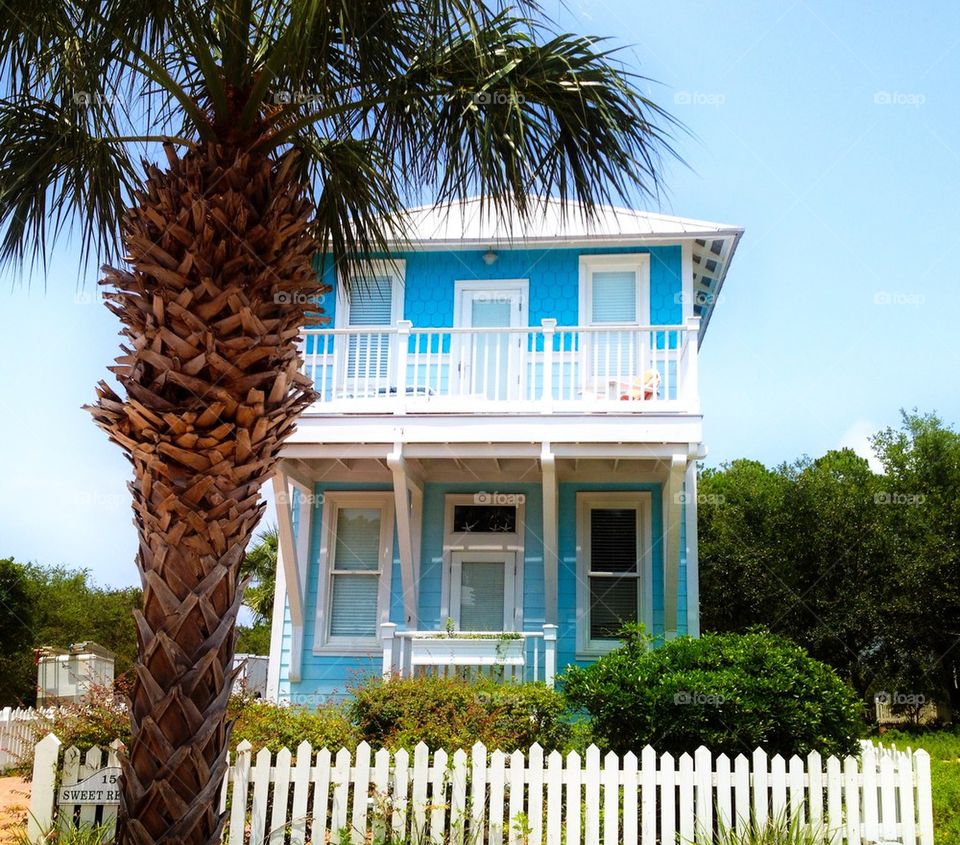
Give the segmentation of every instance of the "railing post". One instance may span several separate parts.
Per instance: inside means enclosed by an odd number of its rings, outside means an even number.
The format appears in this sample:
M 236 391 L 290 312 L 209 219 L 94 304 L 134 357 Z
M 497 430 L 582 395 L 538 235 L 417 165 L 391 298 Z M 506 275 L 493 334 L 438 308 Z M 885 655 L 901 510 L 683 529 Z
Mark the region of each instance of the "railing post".
M 397 642 L 395 635 L 397 624 L 388 622 L 381 625 L 381 638 L 383 650 L 382 661 L 382 674 L 384 678 L 390 678 L 394 673 L 394 650 Z
M 553 688 L 556 674 L 556 654 L 558 626 L 553 624 L 546 624 L 543 626 L 544 638 L 544 658 L 545 662 L 544 673 L 544 679 L 547 687 Z
M 412 322 L 408 320 L 398 320 L 397 325 L 397 352 L 395 360 L 395 378 L 397 394 L 395 414 L 402 414 L 406 412 L 406 400 L 408 348 Z
M 683 374 L 682 394 L 685 400 L 685 410 L 690 413 L 699 413 L 700 408 L 698 378 L 698 353 L 700 317 L 690 317 L 686 323 L 686 335 L 684 339 Z
M 53 827 L 56 804 L 56 792 L 57 772 L 61 742 L 52 732 L 35 745 L 31 790 L 30 809 L 27 830 L 28 841 L 34 845 L 44 842 L 44 835 Z
M 543 333 L 544 350 L 541 405 L 541 413 L 550 414 L 553 410 L 553 346 L 556 333 L 557 320 L 553 318 L 543 318 L 541 322 Z

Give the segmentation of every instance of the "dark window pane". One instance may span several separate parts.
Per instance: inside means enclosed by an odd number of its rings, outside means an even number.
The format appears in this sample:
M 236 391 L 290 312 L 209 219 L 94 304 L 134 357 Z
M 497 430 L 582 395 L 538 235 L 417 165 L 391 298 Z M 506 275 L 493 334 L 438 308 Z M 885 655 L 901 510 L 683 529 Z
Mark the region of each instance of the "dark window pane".
M 590 567 L 591 571 L 624 573 L 637 571 L 637 512 L 633 509 L 605 509 L 597 508 L 591 510 L 591 554 Z
M 454 512 L 453 529 L 455 533 L 516 533 L 516 506 L 455 505 Z
M 591 605 L 590 610 L 590 639 L 618 639 L 618 634 L 624 622 L 638 622 L 638 578 L 590 578 Z

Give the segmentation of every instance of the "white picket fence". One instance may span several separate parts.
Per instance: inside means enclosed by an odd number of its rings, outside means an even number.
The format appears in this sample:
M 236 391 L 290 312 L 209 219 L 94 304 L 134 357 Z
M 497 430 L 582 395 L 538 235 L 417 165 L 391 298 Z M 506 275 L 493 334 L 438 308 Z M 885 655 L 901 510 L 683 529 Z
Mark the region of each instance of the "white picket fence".
M 54 711 L 29 708 L 17 708 L 5 707 L 0 712 L 0 774 L 26 759 L 35 742 L 34 722 L 42 718 L 52 718 Z
M 363 845 L 391 840 L 419 845 L 670 845 L 709 841 L 716 831 L 797 818 L 819 831 L 831 845 L 894 841 L 910 845 L 933 845 L 929 755 L 923 751 L 904 751 L 865 744 L 861 758 L 770 757 L 760 748 L 750 756 L 714 756 L 705 748 L 677 757 L 645 747 L 639 755 L 602 754 L 592 745 L 585 754 L 544 753 L 540 746 L 507 754 L 478 745 L 452 754 L 418 745 L 414 753 L 372 751 L 365 742 L 354 751 L 316 751 L 305 741 L 295 751 L 252 753 L 248 742 L 237 746 L 221 796 L 221 808 L 228 811 L 227 845 L 304 845 L 308 843 Z M 34 837 L 54 818 L 54 786 L 59 758 L 59 742 L 51 735 L 37 746 L 31 828 Z M 104 760 L 103 751 L 70 749 L 63 754 L 62 785 L 78 782 Z M 90 809 L 64 808 L 66 818 L 95 820 Z M 112 810 L 102 819 L 112 822 Z

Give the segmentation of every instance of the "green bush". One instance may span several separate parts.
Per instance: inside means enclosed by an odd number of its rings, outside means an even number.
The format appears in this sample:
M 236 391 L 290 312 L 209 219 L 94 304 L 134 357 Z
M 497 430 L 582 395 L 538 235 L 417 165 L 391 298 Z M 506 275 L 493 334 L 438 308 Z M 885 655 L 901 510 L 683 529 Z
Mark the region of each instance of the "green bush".
M 364 740 L 376 747 L 411 749 L 422 740 L 432 749 L 468 749 L 478 741 L 490 748 L 510 751 L 527 748 L 536 742 L 548 750 L 565 748 L 570 731 L 564 699 L 560 694 L 540 684 L 499 684 L 495 682 L 425 676 L 420 678 L 369 679 L 351 690 L 354 697 L 348 705 L 349 714 Z
M 358 734 L 350 723 L 342 706 L 331 704 L 326 704 L 314 709 L 282 705 L 235 694 L 230 703 L 230 716 L 235 719 L 231 743 L 232 748 L 246 739 L 253 745 L 253 754 L 265 747 L 275 753 L 285 747 L 295 752 L 298 745 L 306 739 L 315 749 L 328 748 L 335 751 L 343 747 L 353 750 L 358 742 Z
M 698 639 L 681 637 L 654 649 L 638 625 L 624 631 L 624 645 L 590 666 L 569 668 L 563 679 L 565 696 L 574 707 L 585 709 L 594 719 L 594 734 L 604 746 L 621 754 L 651 744 L 660 752 L 692 752 L 702 744 L 715 753 L 740 754 L 761 746 L 771 754 L 793 755 L 817 750 L 825 754 L 857 754 L 860 728 L 860 706 L 855 696 L 830 667 L 810 657 L 802 648 L 779 636 L 761 632 L 742 634 L 707 634 Z

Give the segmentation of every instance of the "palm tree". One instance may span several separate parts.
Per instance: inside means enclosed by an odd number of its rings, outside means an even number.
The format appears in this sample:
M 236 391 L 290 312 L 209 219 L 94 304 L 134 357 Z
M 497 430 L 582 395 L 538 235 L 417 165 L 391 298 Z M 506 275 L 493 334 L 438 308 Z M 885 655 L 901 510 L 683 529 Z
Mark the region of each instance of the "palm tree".
M 131 699 L 132 741 L 123 760 L 119 836 L 122 843 L 217 843 L 223 821 L 216 807 L 231 729 L 226 716 L 244 550 L 263 512 L 259 491 L 274 469 L 282 444 L 312 396 L 312 383 L 300 373 L 299 330 L 322 291 L 314 263 L 317 255 L 343 260 L 384 248 L 390 227 L 402 227 L 404 206 L 427 195 L 442 203 L 479 193 L 492 211 L 516 209 L 524 220 L 537 212 L 536 195 L 573 199 L 588 213 L 600 202 L 658 190 L 661 156 L 669 147 L 670 118 L 634 89 L 634 81 L 598 40 L 554 32 L 532 3 L 519 9 L 472 0 L 7 0 L 0 24 L 0 260 L 18 267 L 44 261 L 62 234 L 78 232 L 81 260 L 103 259 L 108 305 L 123 324 L 121 352 L 112 369 L 117 385 L 99 384 L 92 417 L 133 463 L 132 494 L 144 599 L 138 614 L 139 658 Z
M 276 587 L 276 578 L 278 558 L 278 531 L 275 525 L 267 528 L 259 534 L 255 543 L 247 552 L 241 568 L 241 577 L 250 580 L 245 590 L 243 603 L 253 612 L 255 624 L 269 624 L 272 618 L 273 606 Z

